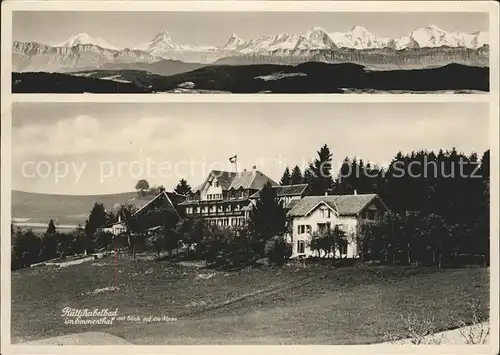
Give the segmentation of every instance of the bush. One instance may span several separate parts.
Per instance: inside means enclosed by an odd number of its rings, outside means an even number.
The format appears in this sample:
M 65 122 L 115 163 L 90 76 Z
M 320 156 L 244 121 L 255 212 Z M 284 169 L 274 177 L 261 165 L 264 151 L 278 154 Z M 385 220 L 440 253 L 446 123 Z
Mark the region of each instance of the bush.
M 268 260 L 269 264 L 274 264 L 280 266 L 284 265 L 287 259 L 291 256 L 292 252 L 292 246 L 288 243 L 286 243 L 285 239 L 281 236 L 275 236 L 266 242 L 264 250 L 266 256 Z

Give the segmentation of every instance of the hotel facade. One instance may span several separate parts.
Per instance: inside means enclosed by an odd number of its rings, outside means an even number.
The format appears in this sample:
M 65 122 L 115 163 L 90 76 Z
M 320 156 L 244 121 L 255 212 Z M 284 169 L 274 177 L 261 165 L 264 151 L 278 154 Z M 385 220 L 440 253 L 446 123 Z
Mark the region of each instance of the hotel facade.
M 281 186 L 266 175 L 253 167 L 252 171 L 233 172 L 213 170 L 201 185 L 195 188 L 191 194 L 187 196 L 186 200 L 179 204 L 184 216 L 188 218 L 198 218 L 203 219 L 210 223 L 223 227 L 240 227 L 245 226 L 249 218 L 250 212 L 258 199 L 260 191 L 266 184 L 270 183 L 276 190 L 276 194 L 278 198 L 283 204 L 286 209 L 304 196 L 307 186 L 306 184 L 299 185 Z

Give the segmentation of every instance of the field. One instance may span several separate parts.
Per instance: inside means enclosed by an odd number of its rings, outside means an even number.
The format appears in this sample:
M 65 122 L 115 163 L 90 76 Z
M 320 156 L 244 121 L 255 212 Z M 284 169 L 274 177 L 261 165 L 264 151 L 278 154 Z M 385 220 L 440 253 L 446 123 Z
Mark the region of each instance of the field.
M 458 318 L 468 322 L 472 317 L 468 302 L 476 300 L 483 311 L 488 311 L 489 283 L 489 268 L 469 268 L 438 270 L 433 268 L 387 267 L 364 265 L 339 268 L 315 265 L 304 267 L 292 265 L 281 268 L 263 267 L 228 272 L 207 270 L 150 260 L 116 260 L 109 258 L 63 268 L 29 268 L 12 273 L 12 343 L 84 331 L 103 331 L 123 338 L 135 344 L 362 344 L 382 342 L 385 334 L 395 332 L 402 327 L 399 316 L 426 309 L 434 315 L 437 331 L 455 327 Z M 178 318 L 171 322 L 117 321 L 112 325 L 65 325 L 60 311 L 67 306 L 75 308 L 99 308 L 118 309 L 118 316 L 152 316 Z M 117 291 L 103 289 L 118 286 Z

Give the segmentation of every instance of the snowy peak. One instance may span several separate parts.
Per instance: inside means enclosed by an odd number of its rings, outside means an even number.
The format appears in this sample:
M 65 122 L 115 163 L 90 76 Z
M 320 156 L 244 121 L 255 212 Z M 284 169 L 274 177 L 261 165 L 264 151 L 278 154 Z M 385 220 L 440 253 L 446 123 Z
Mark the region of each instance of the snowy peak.
M 440 46 L 457 47 L 463 47 L 476 49 L 487 43 L 487 35 L 483 32 L 477 32 L 473 34 L 458 32 L 448 32 L 434 25 L 430 25 L 422 28 L 416 29 L 410 33 L 409 37 L 402 37 L 395 40 L 396 49 L 409 48 L 440 47 Z
M 233 33 L 232 33 L 225 45 L 221 48 L 227 50 L 237 50 L 241 48 L 245 45 L 246 42 L 235 34 Z
M 364 27 L 359 25 L 356 25 L 351 28 L 349 32 L 351 34 L 361 36 L 369 36 L 373 35 Z
M 168 44 L 175 43 L 169 33 L 165 30 L 164 30 L 155 35 L 154 37 L 151 41 L 152 44 Z
M 160 52 L 167 50 L 178 50 L 182 49 L 182 46 L 173 40 L 169 33 L 165 29 L 156 34 L 151 41 L 141 46 L 141 48 L 151 53 Z
M 307 41 L 310 46 L 318 48 L 326 48 L 333 49 L 338 47 L 334 42 L 331 37 L 323 28 L 319 27 L 314 27 L 307 32 L 302 41 L 302 45 Z
M 80 45 L 94 45 L 106 49 L 119 50 L 119 48 L 108 43 L 104 40 L 100 38 L 92 36 L 84 31 L 83 33 L 77 33 L 73 35 L 66 41 L 59 44 L 55 45 L 55 47 L 72 47 Z

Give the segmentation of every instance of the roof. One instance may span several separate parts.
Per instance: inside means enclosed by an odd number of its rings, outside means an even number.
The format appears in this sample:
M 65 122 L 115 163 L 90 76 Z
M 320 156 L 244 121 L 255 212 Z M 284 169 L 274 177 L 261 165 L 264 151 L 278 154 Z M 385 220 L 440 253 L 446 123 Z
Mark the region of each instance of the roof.
M 180 206 L 201 205 L 199 206 L 210 205 L 216 205 L 225 203 L 229 202 L 233 203 L 238 202 L 245 202 L 249 200 L 249 198 L 229 198 L 231 199 L 219 200 L 186 200 L 178 204 Z
M 169 193 L 165 192 L 167 191 L 162 191 L 164 192 L 161 192 L 152 199 L 149 201 L 136 211 L 135 211 L 134 215 L 136 215 L 146 207 L 152 203 L 154 201 L 162 198 L 163 197 L 169 202 L 176 214 L 178 214 L 177 209 L 176 209 L 174 204 L 170 198 Z M 177 195 L 177 194 L 175 195 L 180 196 L 182 195 Z
M 285 209 L 291 209 L 299 202 L 301 201 L 297 199 L 296 200 L 292 200 L 290 201 L 286 204 L 284 206 Z
M 368 204 L 376 198 L 378 198 L 378 194 L 359 194 L 357 195 L 342 195 L 320 196 L 307 196 L 300 200 L 287 214 L 290 217 L 297 217 L 306 215 L 320 203 L 324 203 L 336 211 L 340 215 L 356 215 L 362 211 Z
M 298 184 L 294 185 L 285 185 L 273 186 L 273 187 L 276 191 L 276 196 L 278 197 L 295 196 L 299 196 L 303 194 L 308 186 L 308 184 Z M 259 198 L 260 196 L 260 190 L 250 196 L 250 198 Z
M 202 190 L 211 179 L 213 176 L 218 181 L 223 191 L 226 191 L 232 189 L 240 189 L 238 188 L 260 190 L 266 183 L 270 182 L 272 186 L 279 185 L 266 175 L 257 170 L 253 171 L 246 171 L 237 173 L 217 170 L 212 170 L 204 183 L 200 185 L 192 191 L 195 192 Z
M 101 226 L 98 228 L 108 228 L 112 227 L 116 225 L 122 225 L 126 224 L 122 221 L 115 221 L 117 222 L 112 222 Z

